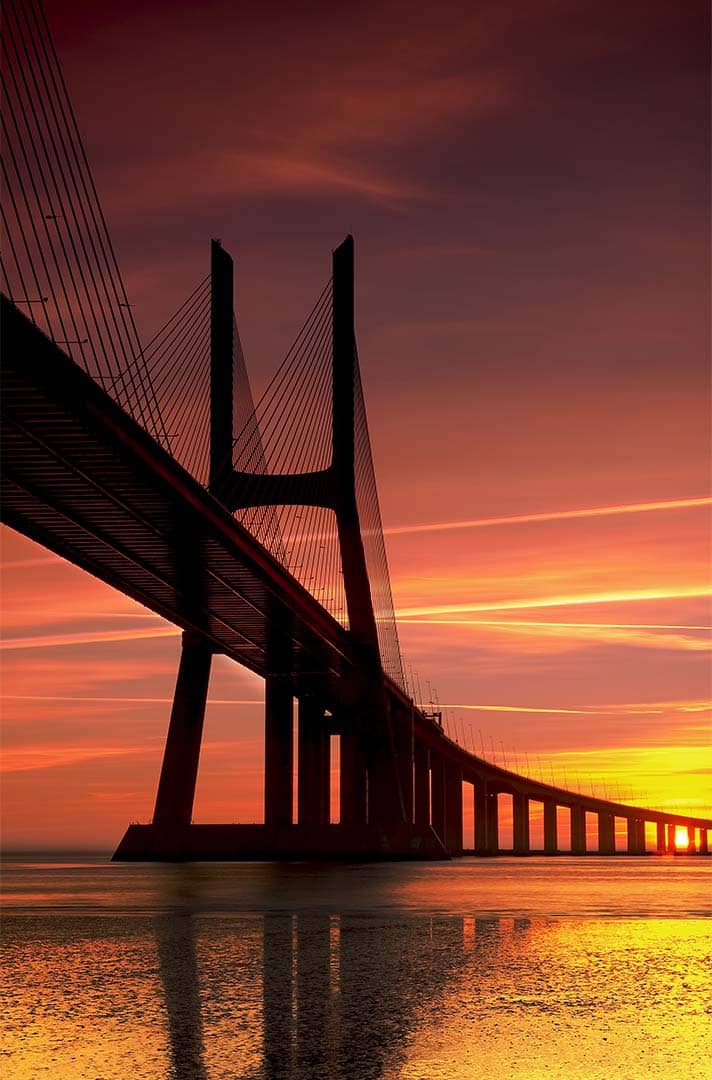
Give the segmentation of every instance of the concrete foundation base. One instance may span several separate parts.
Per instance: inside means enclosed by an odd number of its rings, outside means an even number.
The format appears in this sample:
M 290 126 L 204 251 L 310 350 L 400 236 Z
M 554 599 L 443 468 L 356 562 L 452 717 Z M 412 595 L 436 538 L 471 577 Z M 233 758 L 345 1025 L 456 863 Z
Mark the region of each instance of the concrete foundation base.
M 449 859 L 449 854 L 431 827 L 400 825 L 386 832 L 376 826 L 354 828 L 340 825 L 303 826 L 231 825 L 191 825 L 179 830 L 163 830 L 151 824 L 129 826 L 113 857 L 115 861 L 273 860 L 316 859 L 342 860 L 411 859 Z

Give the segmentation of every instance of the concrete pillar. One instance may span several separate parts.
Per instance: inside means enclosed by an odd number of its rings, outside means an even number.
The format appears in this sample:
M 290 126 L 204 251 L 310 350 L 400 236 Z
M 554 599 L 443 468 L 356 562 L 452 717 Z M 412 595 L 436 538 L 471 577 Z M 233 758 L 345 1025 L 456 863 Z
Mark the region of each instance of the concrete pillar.
M 293 775 L 294 761 L 293 718 L 293 700 L 291 678 L 284 675 L 267 675 L 265 689 L 265 824 L 273 826 L 284 826 L 292 824 L 293 812 Z
M 486 793 L 486 813 L 487 847 L 491 855 L 495 855 L 499 852 L 498 809 L 498 793 L 496 789 L 491 789 L 487 784 Z
M 527 796 L 519 792 L 513 792 L 513 850 L 515 855 L 524 855 L 529 854 L 529 801 Z
M 392 713 L 392 721 L 397 760 L 397 766 L 404 805 L 400 815 L 404 814 L 406 822 L 412 823 L 414 819 L 414 747 L 413 718 L 410 710 L 396 709 Z
M 700 854 L 705 854 L 705 855 L 709 853 L 708 838 L 708 831 L 704 828 L 700 828 L 700 837 L 699 850 Z
M 370 735 L 367 740 L 367 807 L 368 823 L 376 825 L 387 831 L 404 820 L 405 809 L 401 804 L 399 792 L 399 783 L 402 757 L 396 744 L 396 756 L 394 760 L 391 742 L 386 735 Z M 412 806 L 412 768 L 410 775 Z
M 474 812 L 474 847 L 476 855 L 485 855 L 489 853 L 487 837 L 487 807 L 485 785 L 483 781 L 477 781 L 473 786 Z
M 424 829 L 430 825 L 430 786 L 429 763 L 429 752 L 427 747 L 423 742 L 416 740 L 414 744 L 414 819 L 417 826 Z
M 554 799 L 545 799 L 543 805 L 544 829 L 544 853 L 550 855 L 556 854 L 558 849 L 557 828 L 557 808 Z
M 672 824 L 667 824 L 667 849 L 670 853 L 674 853 L 676 850 L 676 827 Z
M 445 822 L 445 845 L 452 856 L 462 854 L 463 840 L 462 780 L 460 771 L 456 766 L 448 765 L 445 772 L 445 805 L 446 809 Z
M 431 751 L 430 757 L 431 779 L 431 820 L 434 831 L 445 845 L 446 810 L 445 797 L 445 771 L 442 759 L 439 755 Z
M 586 832 L 585 811 L 583 807 L 575 803 L 571 808 L 571 854 L 580 855 L 586 854 Z
M 627 854 L 645 854 L 645 823 L 639 819 L 630 816 L 627 820 Z
M 361 740 L 355 733 L 343 733 L 340 738 L 340 823 L 349 826 L 364 826 L 367 820 L 367 784 L 366 759 Z
M 598 812 L 598 850 L 600 855 L 611 855 L 615 854 L 615 819 L 613 814 L 602 812 Z
M 181 828 L 190 825 L 194 800 L 205 710 L 213 649 L 206 640 L 192 631 L 185 631 L 182 637 L 182 650 L 153 818 L 154 825 L 164 829 Z
M 689 853 L 696 853 L 696 831 L 694 826 L 688 826 L 687 829 L 688 838 L 688 842 L 687 849 Z
M 656 822 L 656 849 L 658 854 L 664 854 L 666 851 L 666 831 L 665 824 L 661 822 Z
M 324 812 L 328 801 L 323 789 L 325 780 L 323 762 L 329 739 L 324 720 L 324 710 L 314 697 L 302 697 L 298 703 L 298 772 L 297 781 L 298 823 L 306 825 L 321 825 L 329 822 Z

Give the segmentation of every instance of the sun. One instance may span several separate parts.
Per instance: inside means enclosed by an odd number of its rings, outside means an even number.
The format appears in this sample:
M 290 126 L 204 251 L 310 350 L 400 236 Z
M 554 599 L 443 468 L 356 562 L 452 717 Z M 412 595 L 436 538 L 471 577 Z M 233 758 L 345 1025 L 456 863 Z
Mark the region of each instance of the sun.
M 678 850 L 687 850 L 689 842 L 688 831 L 685 826 L 677 826 L 675 830 L 675 848 Z

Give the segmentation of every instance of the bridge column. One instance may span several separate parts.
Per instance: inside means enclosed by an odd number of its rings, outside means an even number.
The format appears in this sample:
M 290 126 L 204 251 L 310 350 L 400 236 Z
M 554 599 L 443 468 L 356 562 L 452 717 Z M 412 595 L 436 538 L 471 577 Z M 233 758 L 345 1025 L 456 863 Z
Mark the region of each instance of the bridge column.
M 602 855 L 611 855 L 615 854 L 615 818 L 613 814 L 602 812 L 598 812 L 598 852 Z
M 656 850 L 658 854 L 664 854 L 666 851 L 666 832 L 664 823 L 660 822 L 656 822 Z
M 645 822 L 632 816 L 627 819 L 627 853 L 637 855 L 645 853 Z
M 297 782 L 298 824 L 317 825 L 328 824 L 328 790 L 324 792 L 325 780 L 328 785 L 328 776 L 324 767 L 324 755 L 328 754 L 329 736 L 325 726 L 324 711 L 315 698 L 305 696 L 298 700 L 298 761 Z
M 668 852 L 673 853 L 676 851 L 676 827 L 672 824 L 667 824 L 667 848 Z
M 488 855 L 487 838 L 487 825 L 486 821 L 487 809 L 485 786 L 484 781 L 477 780 L 473 786 L 474 818 L 474 850 L 477 855 Z
M 430 824 L 430 788 L 429 765 L 429 752 L 427 746 L 417 739 L 414 744 L 414 815 L 415 825 L 426 830 Z
M 400 816 L 404 815 L 406 822 L 412 823 L 414 819 L 414 740 L 412 711 L 394 708 L 390 711 L 401 791 L 403 798 L 403 806 Z
M 699 850 L 700 854 L 709 854 L 708 834 L 707 829 L 701 827 L 700 832 L 700 837 Z
M 361 738 L 355 732 L 342 732 L 340 739 L 340 823 L 349 826 L 364 826 L 367 821 L 367 786 L 366 757 Z
M 193 631 L 184 631 L 182 638 L 182 650 L 153 818 L 153 825 L 168 830 L 189 826 L 191 822 L 212 656 L 212 648 L 206 640 Z
M 556 854 L 558 850 L 557 823 L 557 808 L 554 799 L 545 799 L 543 803 L 544 833 L 544 850 L 545 854 L 550 855 Z
M 688 843 L 687 847 L 688 853 L 696 853 L 696 832 L 695 827 L 691 826 L 687 826 Z
M 571 848 L 572 854 L 578 855 L 582 855 L 586 854 L 586 836 L 585 811 L 583 807 L 575 803 L 571 808 Z
M 513 851 L 515 855 L 529 855 L 529 799 L 524 793 L 514 792 L 512 801 L 513 807 Z
M 445 845 L 451 855 L 461 855 L 463 846 L 463 822 L 462 783 L 461 772 L 456 766 L 448 765 L 445 772 Z
M 499 854 L 498 807 L 498 791 L 487 784 L 485 797 L 486 803 L 486 811 L 487 847 L 490 854 L 495 855 Z
M 293 824 L 293 700 L 291 678 L 283 675 L 267 675 L 265 687 L 265 825 L 282 826 Z
M 445 837 L 446 821 L 445 770 L 443 760 L 438 754 L 431 752 L 430 757 L 431 781 L 431 820 L 433 829 L 442 842 L 446 844 Z

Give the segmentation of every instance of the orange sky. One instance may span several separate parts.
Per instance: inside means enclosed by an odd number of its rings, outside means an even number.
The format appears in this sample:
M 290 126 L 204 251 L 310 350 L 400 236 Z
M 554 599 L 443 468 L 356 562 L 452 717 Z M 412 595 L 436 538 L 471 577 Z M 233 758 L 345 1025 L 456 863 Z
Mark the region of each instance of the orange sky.
M 706 4 L 453 4 L 445 21 L 439 5 L 379 4 L 366 17 L 315 4 L 297 18 L 290 5 L 268 4 L 249 10 L 215 0 L 198 19 L 195 4 L 55 2 L 47 9 L 139 327 L 146 340 L 206 273 L 208 239 L 219 235 L 238 260 L 237 312 L 249 370 L 258 391 L 280 361 L 329 273 L 329 251 L 350 230 L 357 240 L 359 348 L 403 653 L 451 710 L 447 719 L 473 741 L 545 774 L 647 802 L 711 813 L 709 756 L 710 630 L 708 130 Z M 7 529 L 3 535 L 3 813 L 6 844 L 115 845 L 129 820 L 150 817 L 180 645 L 174 628 Z M 220 659 L 213 673 L 195 820 L 258 820 L 261 810 L 261 682 Z

